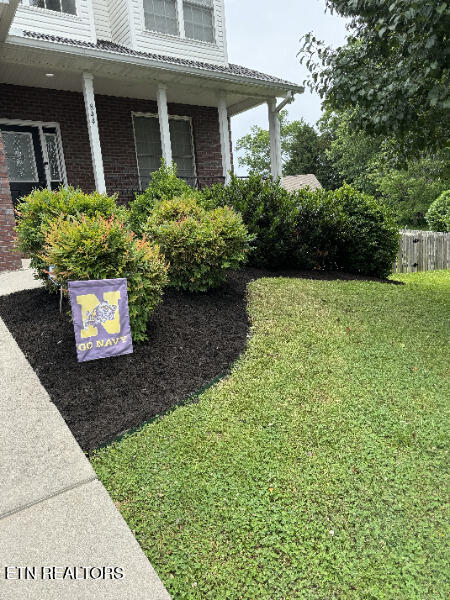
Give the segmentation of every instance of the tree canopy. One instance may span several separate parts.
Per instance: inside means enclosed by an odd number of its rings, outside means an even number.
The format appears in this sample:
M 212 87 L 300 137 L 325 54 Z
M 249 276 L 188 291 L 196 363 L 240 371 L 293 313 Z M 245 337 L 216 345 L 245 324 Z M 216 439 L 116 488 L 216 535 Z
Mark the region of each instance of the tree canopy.
M 443 0 L 326 0 L 327 8 L 349 19 L 349 35 L 346 45 L 335 49 L 326 46 L 311 33 L 305 36 L 300 54 L 312 76 L 306 83 L 324 99 L 326 107 L 331 110 L 351 110 L 351 126 L 374 135 L 395 136 L 403 145 L 404 151 L 412 153 L 444 147 L 448 142 L 448 124 L 450 104 L 449 91 L 449 59 L 450 3 Z
M 327 156 L 326 151 L 329 145 L 328 134 L 321 135 L 313 126 L 308 124 L 302 119 L 289 122 L 287 118 L 287 111 L 282 111 L 280 116 L 281 122 L 282 155 L 283 163 L 283 175 L 314 174 L 325 188 L 332 189 L 339 187 L 341 180 L 337 177 L 332 165 Z M 243 151 L 243 155 L 238 158 L 239 165 L 245 167 L 252 173 L 257 173 L 264 176 L 269 176 L 271 172 L 270 161 L 270 139 L 269 132 L 255 125 L 251 127 L 250 133 L 239 139 L 236 145 L 237 151 Z

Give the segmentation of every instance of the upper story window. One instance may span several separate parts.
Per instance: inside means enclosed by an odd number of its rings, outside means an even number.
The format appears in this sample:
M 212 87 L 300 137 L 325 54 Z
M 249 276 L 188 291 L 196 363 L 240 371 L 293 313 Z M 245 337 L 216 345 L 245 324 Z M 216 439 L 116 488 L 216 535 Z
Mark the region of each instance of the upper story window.
M 185 34 L 187 38 L 213 43 L 215 42 L 214 30 L 213 0 L 186 0 L 183 2 L 184 16 Z
M 215 43 L 214 18 L 214 0 L 143 0 L 145 30 L 180 36 L 194 40 L 211 43 Z
M 147 30 L 175 35 L 179 35 L 176 0 L 144 0 L 144 10 L 145 26 Z
M 22 4 L 46 9 L 61 13 L 75 15 L 77 14 L 76 7 L 76 0 L 22 0 Z

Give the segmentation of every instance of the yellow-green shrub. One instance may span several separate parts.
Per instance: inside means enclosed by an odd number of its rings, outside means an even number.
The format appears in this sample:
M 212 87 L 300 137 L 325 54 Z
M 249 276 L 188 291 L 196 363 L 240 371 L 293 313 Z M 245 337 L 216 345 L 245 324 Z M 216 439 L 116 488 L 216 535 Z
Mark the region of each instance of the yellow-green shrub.
M 17 208 L 17 246 L 20 251 L 31 258 L 31 266 L 37 270 L 38 277 L 46 281 L 48 264 L 43 263 L 40 257 L 51 222 L 58 218 L 66 218 L 70 216 L 81 217 L 81 215 L 110 217 L 114 215 L 125 221 L 127 217 L 127 210 L 117 205 L 116 198 L 96 192 L 85 194 L 79 189 L 62 187 L 57 190 L 35 190 L 21 200 Z
M 250 238 L 240 215 L 228 207 L 207 210 L 199 205 L 194 197 L 186 196 L 162 201 L 156 205 L 148 220 L 144 230 L 148 238 L 159 244 L 169 263 L 169 284 L 174 288 L 196 292 L 204 291 L 221 284 L 224 280 L 228 270 L 237 268 L 245 261 L 249 247 Z
M 123 278 L 127 279 L 130 322 L 134 341 L 145 341 L 148 318 L 161 300 L 163 289 L 167 282 L 167 267 L 158 245 L 137 238 L 127 230 L 122 221 L 113 217 L 106 219 L 100 216 L 94 217 L 84 217 L 68 219 L 61 217 L 51 223 L 46 237 L 44 250 L 40 257 L 44 263 L 55 266 L 51 276 L 66 289 L 68 280 L 89 280 Z

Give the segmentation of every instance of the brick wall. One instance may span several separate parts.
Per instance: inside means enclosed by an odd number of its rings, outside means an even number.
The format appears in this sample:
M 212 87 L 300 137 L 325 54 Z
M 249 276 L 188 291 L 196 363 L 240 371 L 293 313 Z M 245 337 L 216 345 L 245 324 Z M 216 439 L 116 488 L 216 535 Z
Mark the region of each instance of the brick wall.
M 50 122 L 56 122 L 60 124 L 64 155 L 69 184 L 82 187 L 85 191 L 92 191 L 95 187 L 84 103 L 82 94 L 62 91 L 0 84 L 0 118 Z
M 21 261 L 20 256 L 12 251 L 14 247 L 14 226 L 15 224 L 13 206 L 11 198 L 6 166 L 6 161 L 4 153 L 1 132 L 0 134 L 0 271 L 12 270 L 21 268 Z
M 83 95 L 79 93 L 0 84 L 0 118 L 50 122 L 56 122 L 60 124 L 65 162 L 69 185 L 80 186 L 84 191 L 91 191 L 95 188 Z M 138 175 L 131 112 L 157 113 L 156 101 L 124 98 L 96 95 L 96 103 L 106 182 L 108 192 L 112 193 L 121 189 L 138 187 Z M 202 179 L 222 177 L 222 167 L 218 113 L 216 108 L 176 104 L 169 104 L 169 115 L 191 116 L 193 129 L 195 158 L 198 178 Z
M 135 188 L 138 184 L 138 176 L 132 118 L 132 112 L 157 114 L 157 105 L 155 101 L 112 97 L 98 95 L 96 99 L 96 103 L 106 182 L 108 190 L 113 191 L 121 186 L 125 187 L 129 185 Z M 191 117 L 194 141 L 194 148 L 197 176 L 201 181 L 222 176 L 222 163 L 218 114 L 215 108 L 176 104 L 168 104 L 169 115 L 187 116 Z
M 68 183 L 89 192 L 95 189 L 83 94 L 73 92 L 0 84 L 0 118 L 59 123 L 60 127 Z M 156 101 L 96 95 L 96 103 L 107 190 L 111 193 L 124 191 L 123 200 L 133 198 L 127 192 L 138 187 L 138 174 L 131 112 L 157 113 Z M 191 116 L 192 122 L 197 177 L 207 183 L 209 179 L 221 178 L 223 174 L 218 116 L 217 108 L 175 104 L 169 104 L 169 115 Z M 0 151 L 0 270 L 13 269 L 21 266 L 20 258 L 10 252 L 13 241 L 14 218 L 3 152 Z

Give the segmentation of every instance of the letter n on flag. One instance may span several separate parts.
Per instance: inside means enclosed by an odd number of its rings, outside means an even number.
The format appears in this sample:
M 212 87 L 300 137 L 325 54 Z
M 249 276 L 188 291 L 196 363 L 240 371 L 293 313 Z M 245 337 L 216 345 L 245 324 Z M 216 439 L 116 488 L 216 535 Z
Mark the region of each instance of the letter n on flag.
M 123 278 L 113 279 L 77 281 L 68 281 L 68 287 L 72 311 L 78 362 L 82 362 L 132 353 L 133 349 L 129 317 L 127 290 L 127 280 Z

